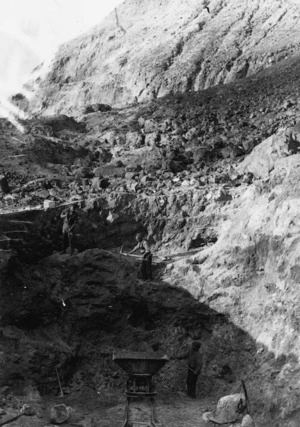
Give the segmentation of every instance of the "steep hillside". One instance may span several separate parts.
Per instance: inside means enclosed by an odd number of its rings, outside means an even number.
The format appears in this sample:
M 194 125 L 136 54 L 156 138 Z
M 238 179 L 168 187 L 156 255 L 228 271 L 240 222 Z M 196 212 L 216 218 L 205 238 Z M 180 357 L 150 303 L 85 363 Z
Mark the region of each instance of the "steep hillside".
M 140 0 L 126 0 L 101 24 L 82 36 L 62 46 L 47 72 L 36 70 L 31 83 L 34 94 L 31 107 L 33 111 L 48 114 L 58 113 L 71 114 L 77 113 L 89 104 L 104 103 L 116 106 L 121 106 L 160 97 L 175 92 L 197 91 L 218 84 L 230 82 L 253 74 L 299 52 L 300 32 L 300 19 L 298 2 L 291 0 L 240 0 L 213 0 L 209 1 L 195 0 L 152 0 L 147 2 Z

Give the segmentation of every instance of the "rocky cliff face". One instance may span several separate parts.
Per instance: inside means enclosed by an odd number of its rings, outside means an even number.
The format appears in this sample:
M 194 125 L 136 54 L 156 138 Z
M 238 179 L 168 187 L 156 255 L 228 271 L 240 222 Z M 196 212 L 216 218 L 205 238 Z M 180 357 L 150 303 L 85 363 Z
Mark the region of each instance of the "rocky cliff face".
M 174 92 L 196 91 L 223 83 L 227 83 L 253 74 L 292 56 L 299 51 L 299 7 L 296 1 L 243 0 L 238 2 L 234 0 L 214 0 L 210 1 L 188 0 L 183 1 L 153 0 L 145 2 L 138 0 L 127 0 L 122 4 L 101 24 L 86 34 L 62 46 L 48 71 L 39 76 L 38 69 L 30 87 L 35 90 L 31 107 L 34 112 L 41 111 L 45 114 L 78 112 L 88 104 L 101 103 L 119 106 L 161 97 Z

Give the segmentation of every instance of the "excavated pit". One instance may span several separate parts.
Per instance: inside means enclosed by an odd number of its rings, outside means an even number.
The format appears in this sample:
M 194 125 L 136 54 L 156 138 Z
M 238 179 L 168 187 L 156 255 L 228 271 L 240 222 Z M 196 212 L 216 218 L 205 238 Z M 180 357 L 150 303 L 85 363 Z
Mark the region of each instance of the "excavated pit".
M 172 359 L 156 376 L 160 420 L 166 425 L 191 427 L 202 423 L 202 413 L 214 408 L 219 398 L 240 388 L 240 379 L 245 379 L 249 395 L 251 412 L 257 421 L 277 416 L 276 407 L 272 416 L 272 404 L 265 395 L 269 382 L 287 360 L 278 360 L 247 333 L 233 324 L 230 318 L 197 301 L 189 292 L 177 285 L 173 286 L 163 280 L 163 275 L 174 261 L 163 260 L 154 264 L 154 281 L 143 282 L 136 279 L 140 261 L 117 253 L 122 241 L 129 247 L 134 242 L 133 237 L 139 226 L 132 217 L 128 223 L 104 225 L 102 236 L 97 240 L 98 248 L 86 249 L 91 241 L 89 235 L 78 244 L 79 253 L 72 256 L 59 254 L 61 221 L 58 212 L 31 211 L 5 215 L 0 223 L 4 234 L 18 226 L 20 232 L 24 229 L 21 241 L 10 241 L 10 247 L 1 248 L 0 276 L 1 280 L 0 301 L 1 318 L 0 341 L 2 359 L 5 363 L 1 368 L 3 404 L 17 406 L 35 396 L 34 404 L 40 408 L 41 424 L 36 419 L 36 426 L 43 426 L 48 415 L 49 401 L 73 405 L 82 426 L 101 425 L 115 427 L 122 424 L 125 401 L 123 394 L 126 384 L 126 376 L 111 359 L 115 351 L 152 351 L 170 356 L 179 355 L 186 351 L 193 340 L 201 340 L 204 359 L 204 367 L 198 382 L 197 404 L 185 397 L 186 364 Z M 64 392 L 64 398 L 58 398 L 60 391 L 57 372 Z M 177 255 L 177 259 L 187 256 L 189 252 Z M 126 230 L 123 236 L 119 230 Z

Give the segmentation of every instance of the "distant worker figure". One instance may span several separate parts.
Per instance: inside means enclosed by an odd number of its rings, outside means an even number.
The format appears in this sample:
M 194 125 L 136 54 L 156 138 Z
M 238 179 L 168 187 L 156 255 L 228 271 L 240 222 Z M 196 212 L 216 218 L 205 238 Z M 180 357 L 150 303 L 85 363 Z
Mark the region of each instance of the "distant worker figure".
M 202 356 L 199 351 L 201 347 L 201 343 L 196 341 L 192 343 L 192 349 L 187 353 L 181 356 L 172 358 L 180 360 L 184 359 L 188 359 L 188 364 L 187 385 L 187 395 L 193 398 L 197 397 L 196 396 L 196 387 L 197 381 L 203 365 L 202 360 Z
M 63 210 L 61 214 L 61 218 L 64 218 L 62 233 L 63 235 L 62 249 L 62 253 L 66 253 L 66 249 L 70 246 L 70 255 L 72 255 L 74 251 L 75 231 L 75 226 L 78 220 L 78 215 L 76 211 L 77 206 L 74 203 L 69 209 L 67 208 Z
M 140 232 L 136 236 L 137 245 L 127 254 L 131 254 L 139 250 L 143 255 L 142 263 L 139 278 L 143 280 L 152 280 L 152 255 L 148 241 L 147 241 Z

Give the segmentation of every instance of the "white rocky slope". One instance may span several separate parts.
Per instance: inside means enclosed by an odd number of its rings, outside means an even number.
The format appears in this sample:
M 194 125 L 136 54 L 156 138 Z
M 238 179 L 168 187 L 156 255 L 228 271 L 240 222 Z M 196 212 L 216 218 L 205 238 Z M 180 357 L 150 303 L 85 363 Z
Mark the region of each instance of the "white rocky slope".
M 163 96 L 169 93 L 180 91 L 198 90 L 237 79 L 252 74 L 288 57 L 299 51 L 300 35 L 300 5 L 295 0 L 183 0 L 126 0 L 102 23 L 85 34 L 62 46 L 47 73 L 42 75 L 38 69 L 33 76 L 31 84 L 35 94 L 31 106 L 34 111 L 41 111 L 45 114 L 59 112 L 69 114 L 90 103 L 106 103 L 117 106 Z
M 276 135 L 272 136 L 256 147 L 253 151 L 238 167 L 239 173 L 252 172 L 256 178 L 250 186 L 242 186 L 232 191 L 233 201 L 225 203 L 217 199 L 210 204 L 208 208 L 212 214 L 219 218 L 218 241 L 192 258 L 179 261 L 166 272 L 165 277 L 166 281 L 189 290 L 195 298 L 217 311 L 228 315 L 234 324 L 246 331 L 259 344 L 271 351 L 282 363 L 272 381 L 262 395 L 280 412 L 280 427 L 299 407 L 299 367 L 298 362 L 300 351 L 299 329 L 300 321 L 300 268 L 299 264 L 300 234 L 300 200 L 299 196 L 300 154 L 289 152 L 285 130 L 281 129 Z M 283 384 L 288 382 L 290 388 L 284 388 Z M 265 375 L 261 370 L 258 375 Z

